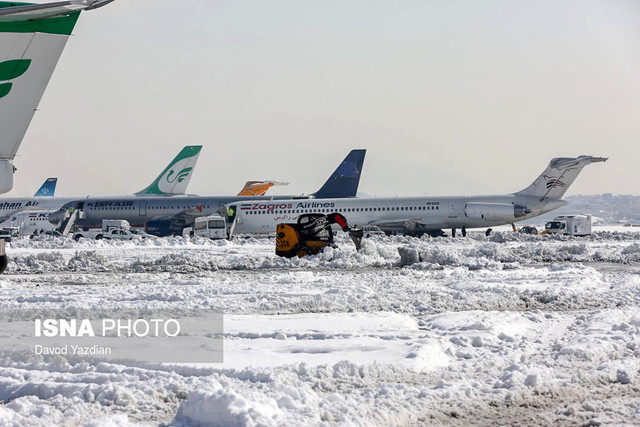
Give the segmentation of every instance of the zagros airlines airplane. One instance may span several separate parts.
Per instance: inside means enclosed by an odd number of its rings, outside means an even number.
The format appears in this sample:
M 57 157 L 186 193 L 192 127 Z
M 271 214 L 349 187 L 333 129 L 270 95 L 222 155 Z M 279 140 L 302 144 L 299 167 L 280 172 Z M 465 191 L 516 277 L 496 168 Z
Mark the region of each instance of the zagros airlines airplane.
M 433 236 L 443 235 L 443 229 L 451 229 L 454 237 L 457 229 L 461 229 L 463 236 L 469 228 L 485 228 L 499 225 L 510 224 L 537 216 L 558 208 L 566 204 L 562 197 L 583 168 L 590 163 L 605 162 L 606 158 L 587 156 L 580 156 L 576 158 L 553 158 L 542 174 L 528 187 L 515 193 L 491 196 L 449 197 L 408 197 L 307 200 L 247 201 L 228 204 L 227 211 L 231 214 L 229 221 L 235 234 L 248 233 L 275 233 L 277 223 L 296 222 L 300 214 L 338 212 L 344 215 L 353 226 L 376 225 L 386 232 L 419 235 L 426 233 Z

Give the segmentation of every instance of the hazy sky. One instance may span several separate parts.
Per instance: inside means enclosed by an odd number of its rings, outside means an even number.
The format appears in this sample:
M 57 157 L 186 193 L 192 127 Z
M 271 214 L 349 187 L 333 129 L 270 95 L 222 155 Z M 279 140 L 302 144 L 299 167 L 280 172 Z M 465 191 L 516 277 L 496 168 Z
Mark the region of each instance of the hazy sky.
M 146 187 L 184 144 L 204 145 L 188 191 L 203 195 L 236 194 L 246 180 L 269 179 L 292 183 L 276 189 L 273 194 L 298 194 L 316 191 L 352 147 L 368 149 L 359 190 L 370 195 L 450 195 L 507 193 L 527 187 L 553 157 L 586 154 L 609 157 L 609 162 L 587 166 L 567 194 L 640 194 L 640 1 L 542 1 L 403 1 L 348 0 L 332 1 L 209 1 L 119 0 L 103 8 L 82 14 L 62 56 L 16 159 L 15 189 L 9 195 L 31 195 L 47 176 L 59 177 L 57 195 L 128 194 Z

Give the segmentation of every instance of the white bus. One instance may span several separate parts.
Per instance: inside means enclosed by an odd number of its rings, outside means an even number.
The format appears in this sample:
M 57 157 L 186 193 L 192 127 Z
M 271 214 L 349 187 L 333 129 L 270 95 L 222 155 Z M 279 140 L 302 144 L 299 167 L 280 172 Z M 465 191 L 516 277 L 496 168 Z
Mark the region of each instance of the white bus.
M 224 239 L 227 237 L 226 228 L 226 223 L 224 218 L 215 214 L 214 216 L 208 216 L 196 218 L 194 228 L 194 236 L 206 237 L 213 239 Z

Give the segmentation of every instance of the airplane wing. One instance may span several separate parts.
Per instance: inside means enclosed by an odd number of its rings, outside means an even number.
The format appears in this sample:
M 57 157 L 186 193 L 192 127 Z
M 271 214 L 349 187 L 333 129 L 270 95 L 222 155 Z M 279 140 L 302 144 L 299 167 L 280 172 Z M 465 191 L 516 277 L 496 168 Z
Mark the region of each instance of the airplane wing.
M 82 10 L 92 10 L 105 5 L 115 0 L 72 0 L 68 1 L 63 1 L 44 4 L 29 4 L 7 7 L 0 9 L 0 22 L 6 22 L 23 21 L 40 19 L 67 15 L 72 12 Z
M 203 205 L 200 205 L 193 208 L 185 209 L 172 215 L 157 216 L 146 222 L 146 231 L 150 234 L 158 236 L 179 235 L 182 233 L 184 228 L 189 226 L 194 223 L 196 218 L 206 215 L 203 212 Z
M 180 225 L 184 225 L 189 224 L 194 222 L 196 218 L 206 215 L 203 212 L 203 204 L 192 208 L 185 209 L 172 215 L 157 216 L 151 219 L 153 221 L 161 220 L 166 221 Z
M 238 196 L 261 196 L 265 195 L 269 188 L 273 186 L 278 186 L 289 185 L 285 182 L 267 181 L 248 181 L 243 188 L 238 194 Z

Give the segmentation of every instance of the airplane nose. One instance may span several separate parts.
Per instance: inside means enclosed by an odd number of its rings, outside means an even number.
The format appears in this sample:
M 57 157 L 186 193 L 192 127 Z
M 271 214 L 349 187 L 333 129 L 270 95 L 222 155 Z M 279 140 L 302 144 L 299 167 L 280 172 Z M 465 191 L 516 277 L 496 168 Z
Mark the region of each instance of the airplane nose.
M 57 211 L 52 213 L 51 213 L 48 218 L 50 223 L 54 225 L 59 226 L 61 223 L 64 217 L 64 212 L 60 210 Z

